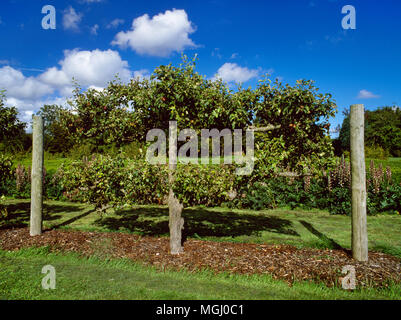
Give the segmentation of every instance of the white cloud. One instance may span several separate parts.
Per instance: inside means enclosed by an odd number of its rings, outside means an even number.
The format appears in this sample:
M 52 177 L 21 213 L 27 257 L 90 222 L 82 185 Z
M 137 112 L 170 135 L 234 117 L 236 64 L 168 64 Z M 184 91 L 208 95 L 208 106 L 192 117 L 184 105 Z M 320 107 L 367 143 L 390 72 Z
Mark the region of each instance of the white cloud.
M 39 77 L 46 83 L 57 86 L 62 86 L 71 85 L 71 79 L 74 77 L 80 85 L 87 86 L 93 85 L 99 87 L 104 87 L 109 81 L 113 80 L 115 75 L 118 73 L 121 80 L 128 81 L 131 76 L 131 72 L 128 68 L 128 62 L 121 59 L 121 58 L 118 52 L 110 49 L 105 51 L 97 50 L 89 51 L 67 50 L 64 52 L 65 56 L 64 60 L 59 62 L 61 69 L 58 69 L 54 67 L 49 69 Z
M 109 23 L 106 27 L 107 29 L 116 28 L 121 24 L 124 24 L 125 20 L 121 19 L 117 19 L 119 18 L 115 19 Z
M 19 99 L 34 100 L 45 95 L 52 94 L 57 90 L 64 95 L 71 94 L 72 88 L 72 77 L 82 86 L 87 87 L 92 85 L 98 87 L 105 87 L 109 81 L 113 80 L 117 73 L 122 81 L 127 82 L 132 77 L 132 73 L 129 69 L 128 62 L 121 59 L 118 52 L 110 49 L 103 51 L 97 49 L 92 51 L 64 50 L 64 59 L 59 62 L 59 67 L 50 67 L 36 77 L 25 77 L 22 72 L 9 66 L 0 67 L 0 88 L 7 90 L 7 96 L 13 97 Z M 145 74 L 148 70 L 140 70 L 133 73 L 137 75 Z
M 239 54 L 237 53 L 233 53 L 230 57 L 230 59 L 233 59 L 238 58 Z
M 39 74 L 39 79 L 45 83 L 46 83 L 55 87 L 62 87 L 67 85 L 70 84 L 72 79 L 68 77 L 68 75 L 63 71 L 56 68 L 58 67 L 52 67 L 48 69 L 45 72 L 40 75 Z
M 50 105 L 54 104 L 61 105 L 66 105 L 67 99 L 63 97 L 45 98 L 32 101 L 22 100 L 7 96 L 6 106 L 16 106 L 20 113 L 20 118 L 26 121 L 31 119 L 26 119 L 27 116 L 32 115 L 32 113 L 38 111 L 42 106 L 46 104 Z
M 370 99 L 379 98 L 380 96 L 373 93 L 364 89 L 360 91 L 357 98 L 360 99 Z
M 93 86 L 89 86 L 88 89 L 92 89 L 97 91 L 100 92 L 101 92 L 105 89 L 103 87 L 99 87 L 95 86 L 91 85 Z
M 245 67 L 241 67 L 239 66 L 235 63 L 226 63 L 219 68 L 215 77 L 218 77 L 225 81 L 230 82 L 245 82 L 253 78 L 258 76 L 259 72 L 259 70 L 253 69 L 249 69 Z
M 143 79 L 146 78 L 150 78 L 150 74 L 148 70 L 146 69 L 142 69 L 140 70 L 134 71 L 133 76 L 135 78 Z
M 15 97 L 21 99 L 25 99 L 29 100 L 36 99 L 44 95 L 51 94 L 54 90 L 48 85 L 44 83 L 33 77 L 26 77 L 19 71 L 9 66 L 5 66 L 0 69 L 0 89 L 7 89 L 7 95 L 11 97 Z
M 20 117 L 25 120 L 32 114 L 31 112 L 39 110 L 44 104 L 65 104 L 66 99 L 72 96 L 73 85 L 72 84 L 73 76 L 83 88 L 91 87 L 97 90 L 101 90 L 106 86 L 109 81 L 113 80 L 117 72 L 122 81 L 127 82 L 133 76 L 147 76 L 147 70 L 139 70 L 132 73 L 129 69 L 127 61 L 122 60 L 118 52 L 110 49 L 105 51 L 97 50 L 90 51 L 68 50 L 64 51 L 64 59 L 59 62 L 59 66 L 50 67 L 45 71 L 34 77 L 26 77 L 21 71 L 8 66 L 0 67 L 0 89 L 6 89 L 6 104 L 12 106 L 16 106 L 21 113 Z
M 178 52 L 183 50 L 188 47 L 197 47 L 189 37 L 195 30 L 189 20 L 185 10 L 179 10 L 173 9 L 172 11 L 168 10 L 164 13 L 160 13 L 150 19 L 148 13 L 133 20 L 132 25 L 132 29 L 126 32 L 122 31 L 117 34 L 111 44 L 123 48 L 129 47 L 139 54 L 163 57 L 169 56 L 172 52 Z
M 96 35 L 97 35 L 97 30 L 99 29 L 99 25 L 97 24 L 96 24 L 92 27 L 91 28 L 91 34 Z
M 32 118 L 32 116 L 34 112 L 33 110 L 27 110 L 29 111 L 25 111 L 22 115 L 22 117 L 21 117 L 24 122 L 29 122 Z
M 73 7 L 70 6 L 68 9 L 64 10 L 63 19 L 63 25 L 64 29 L 68 30 L 79 31 L 79 24 L 82 19 L 82 14 L 78 14 Z
M 27 131 L 31 133 L 31 129 L 30 123 L 32 119 L 32 115 L 38 111 L 42 106 L 46 105 L 51 105 L 55 104 L 58 105 L 62 105 L 68 107 L 66 98 L 60 97 L 40 99 L 33 101 L 27 101 L 14 98 L 7 96 L 6 105 L 9 106 L 14 106 L 18 108 L 19 114 L 19 119 L 23 121 L 28 123 Z

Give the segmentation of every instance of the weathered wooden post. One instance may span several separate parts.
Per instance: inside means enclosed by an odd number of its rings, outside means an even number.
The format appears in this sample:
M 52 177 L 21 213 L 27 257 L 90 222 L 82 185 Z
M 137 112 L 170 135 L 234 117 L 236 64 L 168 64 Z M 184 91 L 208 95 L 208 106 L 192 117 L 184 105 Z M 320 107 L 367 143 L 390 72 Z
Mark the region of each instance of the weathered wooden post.
M 33 139 L 32 162 L 31 189 L 31 204 L 30 227 L 30 236 L 40 235 L 42 232 L 42 217 L 43 195 L 43 172 L 44 150 L 44 142 L 43 121 L 42 117 L 38 116 L 33 116 Z
M 358 261 L 368 261 L 368 241 L 367 230 L 366 193 L 366 176 L 365 165 L 364 142 L 364 106 L 361 104 L 351 105 L 350 122 L 350 128 L 351 166 L 352 177 L 351 179 L 352 197 L 351 207 L 352 209 L 352 254 L 354 259 Z
M 175 180 L 175 173 L 177 166 L 177 122 L 173 121 L 169 121 L 169 172 L 168 170 L 169 177 L 169 195 L 168 199 L 169 213 L 169 220 L 170 242 L 170 254 L 178 254 L 183 252 L 182 241 L 182 230 L 184 227 L 184 220 L 181 215 L 183 208 L 183 206 L 176 197 L 173 191 L 172 186 Z

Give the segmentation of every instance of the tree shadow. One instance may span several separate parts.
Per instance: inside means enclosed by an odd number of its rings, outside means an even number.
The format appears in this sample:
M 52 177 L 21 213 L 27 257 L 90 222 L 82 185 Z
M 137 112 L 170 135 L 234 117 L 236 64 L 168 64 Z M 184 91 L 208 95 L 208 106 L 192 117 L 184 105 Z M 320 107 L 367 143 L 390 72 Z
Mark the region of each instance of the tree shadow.
M 93 210 L 88 210 L 88 211 L 74 217 L 64 222 L 57 225 L 54 225 L 50 228 L 52 229 L 56 229 L 61 227 L 66 226 L 86 216 L 87 216 L 96 211 L 95 209 L 91 209 Z
M 262 231 L 266 231 L 295 236 L 300 236 L 297 232 L 293 230 L 291 221 L 275 217 L 262 215 L 246 214 L 231 212 L 214 211 L 201 208 L 187 208 L 183 210 L 182 216 L 185 220 L 183 234 L 183 241 L 188 237 L 196 236 L 205 237 L 233 237 L 245 235 L 249 236 L 254 235 L 259 235 Z M 151 208 L 137 208 L 116 212 L 117 217 L 107 217 L 98 220 L 94 223 L 112 230 L 119 230 L 123 229 L 140 233 L 144 235 L 153 236 L 167 235 L 169 232 L 168 219 L 169 213 L 168 208 L 163 208 L 153 207 Z
M 340 250 L 344 251 L 347 255 L 351 255 L 351 250 L 345 248 L 340 245 L 332 239 L 328 237 L 313 227 L 313 225 L 303 220 L 299 220 L 300 223 L 310 232 L 321 240 L 326 244 L 328 248 Z
M 21 203 L 10 204 L 6 204 L 5 206 L 8 212 L 7 217 L 3 217 L 0 222 L 0 229 L 19 228 L 25 227 L 29 224 L 30 216 L 30 202 L 19 202 Z M 64 205 L 54 204 L 49 204 L 43 203 L 43 221 L 53 221 L 61 218 L 63 216 L 59 213 L 77 212 L 83 209 L 83 207 L 79 206 Z

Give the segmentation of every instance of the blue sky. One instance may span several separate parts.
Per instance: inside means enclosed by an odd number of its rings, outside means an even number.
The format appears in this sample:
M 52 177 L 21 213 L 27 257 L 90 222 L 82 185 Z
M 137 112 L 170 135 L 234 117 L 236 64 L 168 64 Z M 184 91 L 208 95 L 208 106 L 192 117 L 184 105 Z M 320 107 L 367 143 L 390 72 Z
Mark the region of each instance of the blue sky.
M 332 128 L 343 121 L 342 111 L 353 103 L 363 103 L 368 110 L 387 105 L 401 105 L 401 0 L 375 0 L 352 1 L 328 0 L 239 1 L 230 0 L 192 1 L 73 0 L 69 1 L 57 0 L 47 1 L 1 0 L 0 8 L 0 89 L 7 89 L 7 104 L 18 106 L 22 119 L 26 120 L 45 103 L 63 103 L 71 94 L 71 80 L 73 76 L 85 87 L 103 88 L 117 71 L 124 81 L 134 76 L 148 76 L 154 68 L 162 64 L 179 64 L 182 51 L 189 56 L 198 55 L 197 71 L 211 79 L 217 74 L 232 85 L 236 82 L 243 82 L 245 86 L 255 86 L 261 75 L 267 72 L 287 83 L 294 84 L 297 79 L 313 79 L 323 93 L 330 92 L 338 105 L 338 115 L 331 120 Z M 41 23 L 44 15 L 41 8 L 46 5 L 53 5 L 56 10 L 56 29 L 43 29 Z M 356 29 L 343 30 L 342 23 L 344 15 L 341 11 L 344 5 L 353 5 L 356 12 Z

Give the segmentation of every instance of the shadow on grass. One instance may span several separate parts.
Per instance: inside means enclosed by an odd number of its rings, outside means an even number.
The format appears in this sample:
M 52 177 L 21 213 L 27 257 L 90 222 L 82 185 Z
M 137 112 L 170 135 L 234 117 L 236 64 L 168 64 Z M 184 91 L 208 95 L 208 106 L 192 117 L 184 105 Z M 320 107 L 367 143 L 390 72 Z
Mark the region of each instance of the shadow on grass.
M 292 229 L 292 223 L 288 220 L 275 217 L 269 217 L 262 215 L 242 214 L 231 212 L 223 212 L 213 211 L 201 208 L 188 208 L 184 210 L 182 215 L 185 221 L 183 233 L 183 241 L 188 237 L 196 236 L 203 237 L 225 237 L 229 236 L 234 237 L 244 235 L 258 235 L 261 231 L 266 231 L 295 236 L 300 236 L 297 232 Z M 153 236 L 167 235 L 169 231 L 168 220 L 169 213 L 168 208 L 137 208 L 116 212 L 117 217 L 107 217 L 97 220 L 96 224 L 107 228 L 110 230 L 127 230 L 131 232 L 137 232 L 144 235 Z
M 0 229 L 17 228 L 27 227 L 30 219 L 30 202 L 21 202 L 14 204 L 9 204 L 5 206 L 8 213 L 6 218 L 2 218 L 0 222 Z M 54 204 L 47 204 L 43 203 L 43 221 L 53 221 L 61 218 L 63 216 L 59 213 L 77 212 L 83 209 L 82 207 Z M 80 216 L 86 215 L 91 213 L 91 210 L 89 213 L 85 213 Z M 74 221 L 68 222 L 70 223 Z
M 310 232 L 320 239 L 329 249 L 334 249 L 341 250 L 345 252 L 349 255 L 351 255 L 351 251 L 348 249 L 344 248 L 332 239 L 328 237 L 313 227 L 313 225 L 303 220 L 298 221 Z
M 87 216 L 96 211 L 95 209 L 91 209 L 93 210 L 88 210 L 88 211 L 74 217 L 60 224 L 52 226 L 51 229 L 56 229 L 61 227 L 66 226 L 86 216 Z

